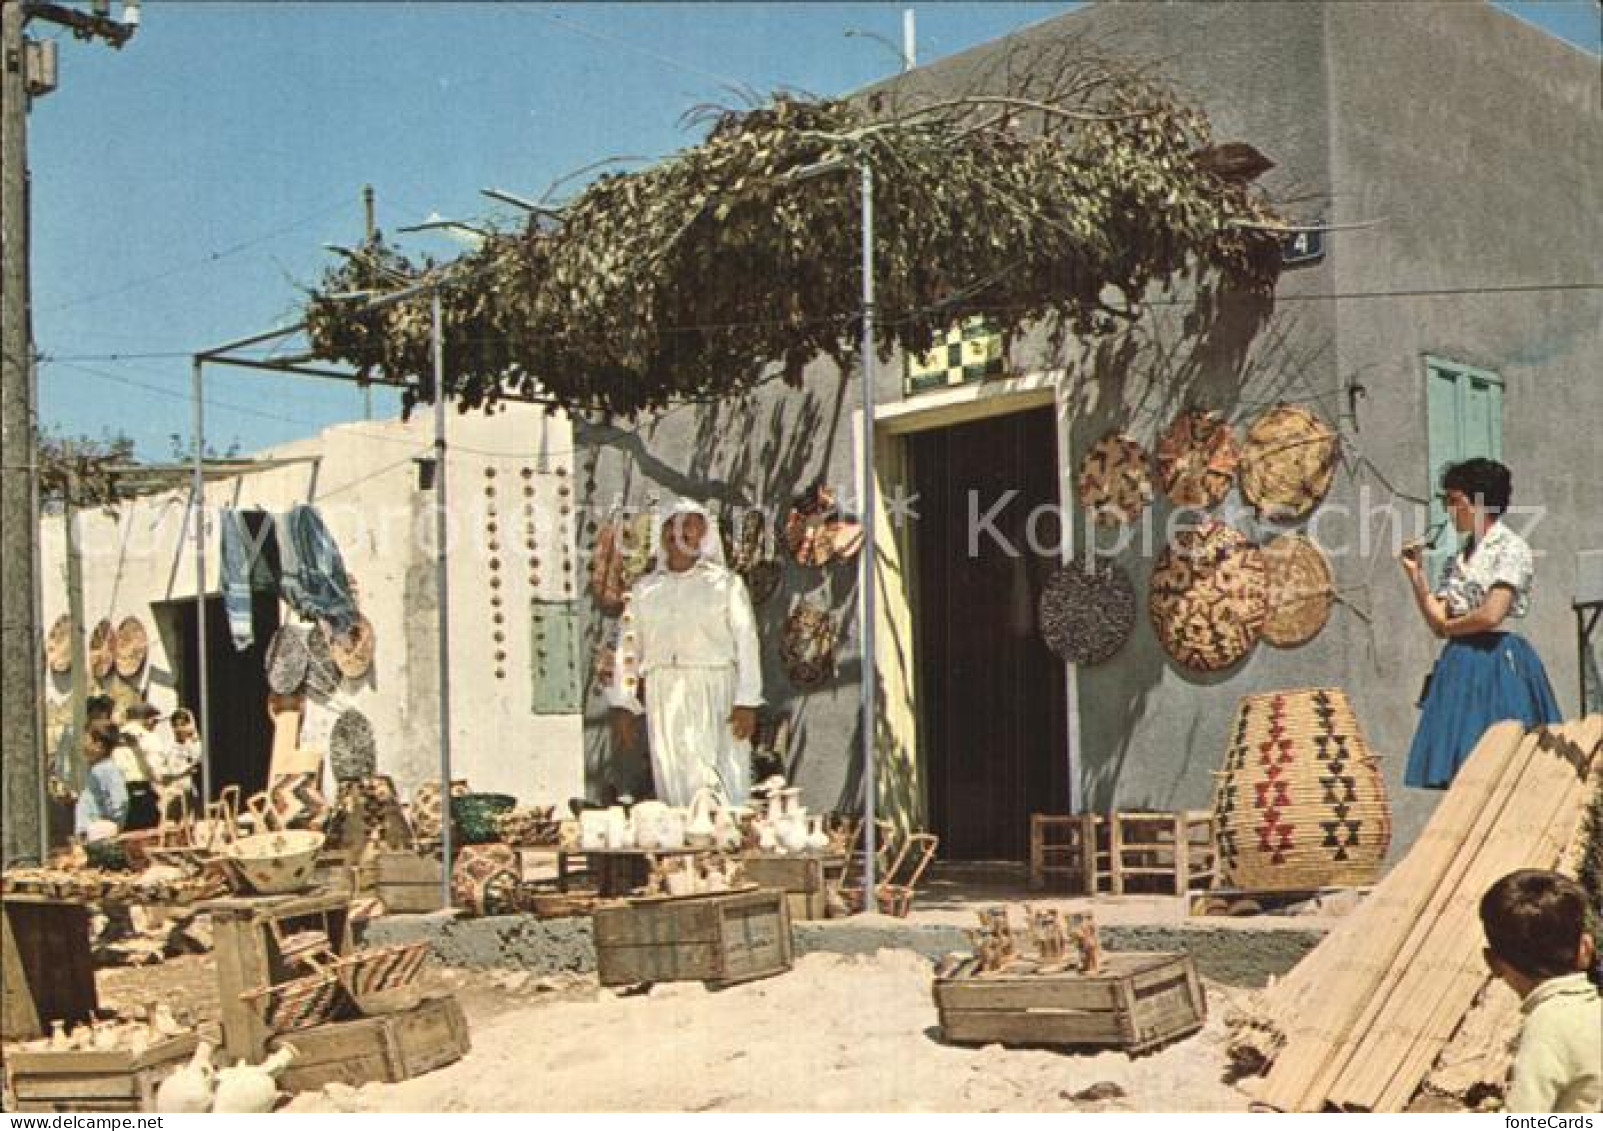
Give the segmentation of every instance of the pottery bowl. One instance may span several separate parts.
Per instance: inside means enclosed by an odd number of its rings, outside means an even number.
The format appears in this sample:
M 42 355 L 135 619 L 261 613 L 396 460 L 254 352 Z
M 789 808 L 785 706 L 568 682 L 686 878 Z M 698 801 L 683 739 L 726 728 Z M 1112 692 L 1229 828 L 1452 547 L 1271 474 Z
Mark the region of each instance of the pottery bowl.
M 243 837 L 221 848 L 221 855 L 228 863 L 235 878 L 259 894 L 279 894 L 300 891 L 306 887 L 325 839 L 324 833 L 307 830 L 286 830 Z

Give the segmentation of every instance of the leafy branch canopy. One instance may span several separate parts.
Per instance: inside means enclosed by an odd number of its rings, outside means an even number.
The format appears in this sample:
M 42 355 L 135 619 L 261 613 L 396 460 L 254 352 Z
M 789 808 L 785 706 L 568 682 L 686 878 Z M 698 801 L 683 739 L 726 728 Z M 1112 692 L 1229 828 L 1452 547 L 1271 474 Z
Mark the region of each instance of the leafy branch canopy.
M 860 298 L 860 161 L 873 169 L 878 349 L 924 351 L 934 336 L 965 316 L 982 313 L 1006 331 L 1045 327 L 1059 345 L 1067 336 L 1106 333 L 1138 314 L 1146 290 L 1189 271 L 1214 274 L 1228 287 L 1272 289 L 1280 266 L 1274 206 L 1252 181 L 1269 163 L 1245 144 L 1214 145 L 1206 116 L 1142 73 L 1080 51 L 1060 48 L 1008 66 L 1026 79 L 940 101 L 912 102 L 899 88 L 850 100 L 812 100 L 783 95 L 753 109 L 716 111 L 704 142 L 642 171 L 603 174 L 561 208 L 534 213 L 522 230 L 492 232 L 479 249 L 447 264 L 412 259 L 379 240 L 327 271 L 306 305 L 308 333 L 317 356 L 411 383 L 408 404 L 433 397 L 428 296 L 372 307 L 336 296 L 399 289 L 404 279 L 447 278 L 442 294 L 445 383 L 466 409 L 492 404 L 509 389 L 565 407 L 630 415 L 681 401 L 735 395 L 780 372 L 791 382 L 818 356 L 851 363 Z M 1219 156 L 1246 151 L 1246 168 Z

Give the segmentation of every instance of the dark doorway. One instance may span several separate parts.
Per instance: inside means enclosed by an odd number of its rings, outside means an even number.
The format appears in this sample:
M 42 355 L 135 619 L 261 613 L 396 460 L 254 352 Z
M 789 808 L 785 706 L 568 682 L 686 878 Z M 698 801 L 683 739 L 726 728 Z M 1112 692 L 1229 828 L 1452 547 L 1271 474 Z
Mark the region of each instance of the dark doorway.
M 1043 644 L 1036 626 L 1036 603 L 1047 572 L 1056 563 L 1058 483 L 1054 413 L 1049 407 L 917 434 L 909 439 L 914 488 L 918 493 L 916 630 L 923 758 L 932 830 L 941 837 L 942 858 L 957 860 L 1026 860 L 1029 814 L 1069 812 L 1064 667 Z M 1018 554 L 1011 553 L 970 516 L 986 516 L 1010 491 L 1016 493 L 990 524 Z M 1049 507 L 1035 524 L 1041 555 L 1032 551 L 1027 533 L 1031 513 Z M 977 532 L 976 553 L 970 554 L 971 526 Z
M 267 709 L 269 692 L 265 670 L 265 651 L 280 622 L 280 605 L 276 592 L 253 593 L 253 644 L 243 652 L 235 650 L 221 597 L 206 598 L 208 699 L 205 705 L 213 795 L 225 785 L 237 784 L 245 797 L 266 788 L 272 748 L 272 728 Z M 162 612 L 175 624 L 181 642 L 177 696 L 182 704 L 192 706 L 199 700 L 198 617 L 194 600 L 171 601 Z

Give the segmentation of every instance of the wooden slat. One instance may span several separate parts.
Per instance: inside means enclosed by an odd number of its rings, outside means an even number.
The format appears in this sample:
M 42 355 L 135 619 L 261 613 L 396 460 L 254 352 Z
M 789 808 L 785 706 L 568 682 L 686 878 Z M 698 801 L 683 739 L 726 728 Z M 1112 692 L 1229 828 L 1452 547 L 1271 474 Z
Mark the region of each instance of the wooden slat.
M 1310 1102 L 1320 1076 L 1332 1078 L 1346 1063 L 1340 1044 L 1371 1002 L 1375 990 L 1437 892 L 1441 877 L 1463 847 L 1466 829 L 1488 830 L 1493 816 L 1517 782 L 1535 747 L 1522 742 L 1523 730 L 1516 722 L 1491 728 L 1473 752 L 1412 849 L 1356 912 L 1348 916 L 1288 977 L 1275 995 L 1272 1022 L 1286 1037 L 1286 1044 L 1258 1091 L 1261 1101 L 1279 1110 L 1294 1111 L 1320 1107 L 1323 1097 Z
M 1586 728 L 1580 725 L 1537 735 L 1539 749 L 1532 762 L 1540 776 L 1514 803 L 1455 892 L 1420 960 L 1410 967 L 1373 1034 L 1367 1035 L 1354 1064 L 1365 1066 L 1332 1089 L 1331 1101 L 1347 1106 L 1366 1106 L 1373 1110 L 1402 1110 L 1485 981 L 1478 910 L 1480 896 L 1496 879 L 1521 866 L 1549 867 L 1555 864 L 1571 836 L 1583 799 L 1586 770 L 1590 769 L 1591 743 L 1583 752 L 1580 741 Z
M 13 1073 L 48 1075 L 96 1074 L 120 1072 L 126 1073 L 189 1057 L 199 1043 L 195 1033 L 186 1033 L 160 1042 L 135 1058 L 130 1050 L 103 1052 L 88 1050 L 62 1051 L 44 1051 L 17 1050 L 7 1053 L 6 1065 Z
M 1125 1033 L 1119 1022 L 1119 1015 L 1112 1011 L 1077 1012 L 1073 1011 L 989 1011 L 973 1010 L 952 1013 L 943 1017 L 942 1026 L 945 1037 L 950 1041 L 964 1043 L 1119 1045 L 1125 1043 Z
M 1050 980 L 1046 978 L 1026 979 L 1010 979 L 1006 983 L 987 978 L 941 980 L 935 983 L 934 992 L 936 1003 L 941 1008 L 954 1011 L 1030 1010 L 1036 1008 L 1088 1011 L 1112 1011 L 1118 1004 L 1114 979 Z

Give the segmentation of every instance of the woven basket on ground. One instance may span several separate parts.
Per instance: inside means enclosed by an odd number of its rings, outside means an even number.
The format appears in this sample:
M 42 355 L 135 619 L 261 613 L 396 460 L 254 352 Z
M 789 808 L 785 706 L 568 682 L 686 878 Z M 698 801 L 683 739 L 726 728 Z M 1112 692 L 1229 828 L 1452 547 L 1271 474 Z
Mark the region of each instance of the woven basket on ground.
M 259 1015 L 269 1032 L 282 1033 L 310 1028 L 336 1019 L 346 1004 L 345 996 L 336 974 L 331 970 L 324 969 L 314 973 L 240 994 L 240 1000 Z
M 516 808 L 516 798 L 510 795 L 491 793 L 468 793 L 452 797 L 449 806 L 453 827 L 458 843 L 466 845 L 494 843 L 501 839 L 498 818 Z
M 1278 647 L 1294 647 L 1313 639 L 1328 621 L 1335 594 L 1331 570 L 1325 555 L 1312 540 L 1302 534 L 1289 534 L 1275 538 L 1262 549 L 1267 573 L 1268 609 L 1262 632 L 1263 639 Z
M 1243 496 L 1265 517 L 1283 520 L 1300 518 L 1312 511 L 1327 494 L 1334 472 L 1338 443 L 1335 433 L 1317 415 L 1301 407 L 1282 404 L 1268 410 L 1249 427 L 1240 465 L 1240 480 Z
M 1223 885 L 1241 890 L 1282 891 L 1369 884 L 1375 881 L 1390 844 L 1391 818 L 1384 776 L 1364 737 L 1344 692 L 1333 687 L 1277 691 L 1242 699 L 1215 795 L 1214 814 Z
M 513 913 L 517 910 L 519 886 L 521 882 L 519 857 L 516 849 L 504 844 L 464 844 L 453 863 L 452 878 L 453 904 L 469 915 L 492 915 Z
M 1235 479 L 1240 456 L 1233 427 L 1218 410 L 1193 409 L 1178 417 L 1158 440 L 1155 462 L 1165 491 L 1176 505 L 1190 507 L 1212 507 L 1223 499 Z
M 1089 564 L 1077 561 L 1057 566 L 1046 581 L 1039 603 L 1039 623 L 1043 638 L 1052 652 L 1065 662 L 1090 665 L 1102 662 L 1116 653 L 1130 637 L 1135 620 L 1136 600 L 1134 588 L 1125 570 L 1106 560 Z
M 1150 581 L 1149 613 L 1156 634 L 1170 656 L 1183 666 L 1202 671 L 1219 671 L 1231 666 L 1248 654 L 1258 638 L 1267 612 L 1266 569 L 1260 549 L 1240 532 L 1217 520 L 1210 520 L 1200 527 L 1178 531 L 1159 557 Z
M 1077 480 L 1077 494 L 1081 506 L 1091 513 L 1100 525 L 1129 524 L 1138 519 L 1154 496 L 1150 457 L 1144 447 L 1134 438 L 1114 430 L 1105 435 L 1087 451 L 1079 466 Z
M 414 834 L 420 840 L 429 841 L 441 839 L 444 805 L 441 799 L 438 779 L 432 779 L 419 784 L 413 791 L 408 814 Z M 467 779 L 453 779 L 451 783 L 451 796 L 460 796 L 469 792 Z

